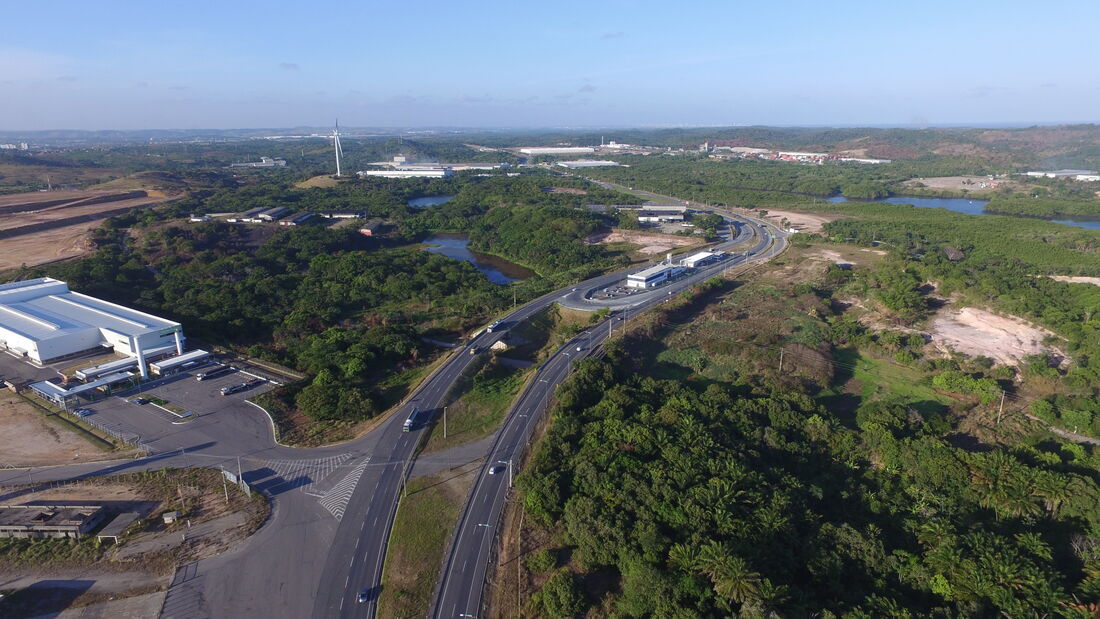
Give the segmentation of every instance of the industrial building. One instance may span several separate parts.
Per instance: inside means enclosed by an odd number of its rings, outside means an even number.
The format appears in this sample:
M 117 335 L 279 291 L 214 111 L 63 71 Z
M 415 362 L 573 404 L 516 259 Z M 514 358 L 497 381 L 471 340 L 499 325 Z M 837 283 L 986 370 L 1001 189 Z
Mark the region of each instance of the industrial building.
M 384 225 L 382 221 L 378 220 L 373 220 L 368 222 L 358 229 L 361 235 L 368 236 L 374 236 L 378 234 Z
M 268 157 L 261 157 L 261 161 L 257 162 L 234 163 L 229 166 L 231 168 L 256 168 L 279 167 L 286 167 L 286 160 Z
M 649 211 L 647 210 L 638 212 L 638 221 L 642 223 L 659 223 L 680 221 L 684 221 L 684 215 L 672 212 L 660 211 Z
M 667 281 L 676 275 L 683 271 L 683 267 L 665 263 L 661 263 L 638 272 L 628 275 L 626 285 L 629 288 L 650 288 L 655 287 Z
M 357 173 L 360 177 L 406 178 L 443 178 L 453 176 L 454 171 L 447 168 L 417 168 L 415 169 L 403 169 L 375 170 L 361 171 Z
M 1066 169 L 1051 171 L 1031 171 L 1026 173 L 1027 176 L 1034 177 L 1059 178 L 1069 178 L 1079 181 L 1092 182 L 1100 180 L 1100 174 L 1096 171 L 1088 170 Z
M 726 257 L 724 252 L 712 252 L 704 251 L 692 255 L 686 258 L 680 259 L 680 265 L 687 268 L 699 268 L 722 260 Z
M 100 348 L 111 348 L 116 352 L 136 359 L 143 376 L 148 376 L 145 358 L 154 349 L 174 350 L 182 355 L 184 339 L 181 324 L 68 290 L 66 282 L 46 277 L 0 285 L 0 348 L 39 364 L 74 356 Z
M 254 221 L 273 222 L 281 218 L 290 213 L 290 209 L 286 207 L 273 207 L 262 211 L 253 218 Z
M 105 508 L 101 505 L 0 505 L 0 537 L 19 538 L 71 538 L 78 539 L 88 533 L 104 520 L 107 515 Z
M 575 160 L 571 161 L 559 161 L 556 165 L 570 169 L 581 169 L 598 167 L 617 166 L 621 166 L 618 162 L 607 160 Z
M 310 212 L 306 212 L 283 220 L 279 222 L 279 225 L 284 226 L 297 226 L 303 224 L 314 216 L 314 213 Z
M 520 148 L 519 151 L 523 154 L 534 156 L 545 155 L 567 155 L 590 154 L 594 153 L 595 149 L 591 147 L 562 147 L 528 147 Z

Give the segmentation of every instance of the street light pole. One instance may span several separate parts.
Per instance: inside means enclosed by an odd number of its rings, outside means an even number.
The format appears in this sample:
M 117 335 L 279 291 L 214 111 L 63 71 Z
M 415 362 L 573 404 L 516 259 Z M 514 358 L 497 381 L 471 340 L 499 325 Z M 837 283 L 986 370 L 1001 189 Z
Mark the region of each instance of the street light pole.
M 447 408 L 445 405 L 443 412 L 443 434 L 444 438 L 447 438 Z

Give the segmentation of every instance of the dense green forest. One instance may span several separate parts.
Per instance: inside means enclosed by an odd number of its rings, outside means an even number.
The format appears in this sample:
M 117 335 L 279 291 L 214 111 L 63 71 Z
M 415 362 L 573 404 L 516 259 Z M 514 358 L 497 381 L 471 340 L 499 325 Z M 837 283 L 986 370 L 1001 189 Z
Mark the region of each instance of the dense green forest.
M 822 165 L 801 165 L 784 162 L 753 160 L 719 161 L 700 156 L 687 155 L 679 157 L 627 156 L 619 159 L 630 167 L 601 168 L 590 172 L 591 176 L 629 186 L 646 188 L 650 190 L 702 202 L 720 202 L 749 207 L 761 207 L 813 203 L 812 196 L 825 197 L 840 194 L 850 198 L 867 199 L 889 196 L 895 183 L 921 176 L 942 176 L 960 174 L 987 174 L 992 170 L 987 163 L 971 158 L 931 156 L 879 165 L 866 165 L 833 163 Z
M 730 284 L 713 282 L 642 319 L 625 339 L 607 345 L 607 357 L 582 361 L 559 393 L 550 428 L 518 482 L 530 525 L 549 545 L 527 569 L 551 576 L 530 599 L 530 613 L 550 617 L 573 616 L 592 609 L 597 615 L 631 617 L 764 616 L 879 617 L 940 616 L 1092 616 L 1100 603 L 1100 560 L 1095 537 L 1100 526 L 1100 451 L 1080 445 L 1060 443 L 1017 411 L 1004 425 L 993 424 L 996 408 L 987 393 L 1004 385 L 1014 371 L 964 359 L 921 358 L 925 340 L 898 331 L 870 332 L 831 301 L 860 292 L 902 314 L 920 298 L 909 293 L 921 280 L 907 263 L 890 256 L 879 268 L 852 272 L 832 267 L 811 281 L 792 281 L 787 271 L 730 293 Z M 787 350 L 785 372 L 777 371 L 778 346 Z M 884 374 L 866 374 L 868 364 Z
M 982 209 L 987 212 L 1011 215 L 1018 215 L 1042 218 L 1051 218 L 1081 216 L 1088 217 L 1100 217 L 1100 200 L 1093 199 L 1075 199 L 1023 196 L 997 196 Z

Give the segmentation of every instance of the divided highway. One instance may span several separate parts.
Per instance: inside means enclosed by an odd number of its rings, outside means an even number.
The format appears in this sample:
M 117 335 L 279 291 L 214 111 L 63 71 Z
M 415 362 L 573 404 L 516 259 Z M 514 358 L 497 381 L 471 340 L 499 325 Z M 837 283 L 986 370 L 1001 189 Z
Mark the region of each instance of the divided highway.
M 555 389 L 568 375 L 573 361 L 589 354 L 608 337 L 617 320 L 613 317 L 591 328 L 588 333 L 570 341 L 539 368 L 536 378 L 520 397 L 508 416 L 489 453 L 465 506 L 442 572 L 432 610 L 432 617 L 478 617 L 482 611 L 483 597 L 505 501 L 512 474 L 489 474 L 492 467 L 511 462 L 521 455 Z M 628 312 L 636 313 L 665 300 L 669 294 L 675 294 L 732 266 L 743 264 L 749 260 L 770 259 L 785 248 L 785 238 L 774 230 L 749 220 L 745 225 L 757 239 L 756 245 L 743 255 L 657 289 L 661 292 L 634 305 Z M 743 233 L 731 242 L 722 244 L 719 250 L 743 241 Z M 583 288 L 592 289 L 587 281 Z

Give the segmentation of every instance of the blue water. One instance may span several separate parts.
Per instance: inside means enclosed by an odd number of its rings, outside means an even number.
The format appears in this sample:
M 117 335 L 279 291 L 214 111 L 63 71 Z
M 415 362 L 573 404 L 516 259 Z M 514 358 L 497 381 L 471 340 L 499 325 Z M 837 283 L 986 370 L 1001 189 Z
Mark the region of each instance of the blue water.
M 410 200 L 407 204 L 411 207 L 418 208 L 422 208 L 440 205 L 452 200 L 455 196 L 442 195 L 438 196 L 426 196 Z
M 898 205 L 907 204 L 927 208 L 942 208 L 961 213 L 975 215 L 982 215 L 989 214 L 981 210 L 989 201 L 960 198 L 901 197 L 893 197 L 875 200 L 849 200 L 842 196 L 835 196 L 825 200 L 830 203 L 859 202 L 869 202 L 886 203 Z M 1059 224 L 1089 229 L 1100 230 L 1100 220 L 1080 219 L 1060 219 L 1058 220 L 1046 220 Z
M 423 242 L 429 246 L 426 251 L 443 255 L 454 259 L 463 260 L 471 264 L 486 276 L 489 281 L 496 284 L 506 284 L 530 277 L 535 273 L 521 266 L 496 257 L 472 252 L 467 247 L 469 240 L 463 235 L 439 234 Z

